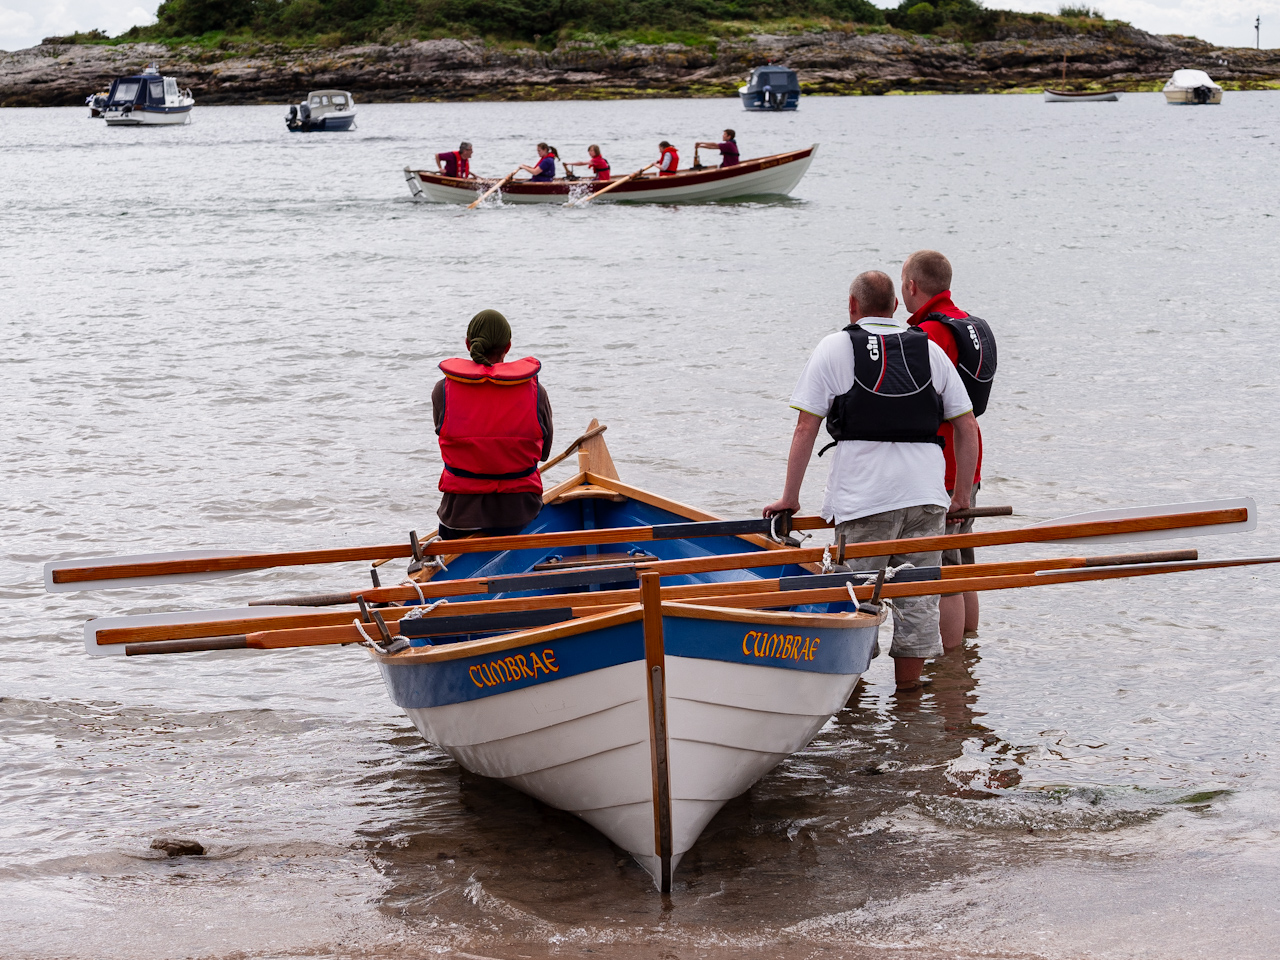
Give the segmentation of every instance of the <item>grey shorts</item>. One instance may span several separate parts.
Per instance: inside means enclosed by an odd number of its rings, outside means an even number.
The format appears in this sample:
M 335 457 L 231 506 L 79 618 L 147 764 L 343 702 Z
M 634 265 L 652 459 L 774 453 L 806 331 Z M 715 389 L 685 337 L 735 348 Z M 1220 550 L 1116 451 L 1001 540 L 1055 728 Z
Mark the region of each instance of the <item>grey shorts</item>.
M 837 524 L 834 531 L 837 539 L 842 535 L 851 543 L 940 535 L 944 533 L 946 508 L 930 504 L 903 508 Z M 943 652 L 939 626 L 938 596 L 902 598 L 892 601 L 893 619 L 893 641 L 888 654 L 893 657 L 922 658 L 942 656 Z M 940 565 L 940 550 L 913 553 L 900 553 L 890 556 L 851 558 L 848 562 L 853 569 L 869 570 L 910 563 L 917 567 Z
M 967 547 L 945 550 L 942 554 L 942 565 L 951 565 L 972 564 L 976 562 L 974 548 Z M 946 534 L 963 534 L 972 533 L 974 526 L 974 519 L 970 518 L 963 521 L 958 525 L 947 525 Z M 971 499 L 971 506 L 976 507 L 980 485 L 975 485 Z

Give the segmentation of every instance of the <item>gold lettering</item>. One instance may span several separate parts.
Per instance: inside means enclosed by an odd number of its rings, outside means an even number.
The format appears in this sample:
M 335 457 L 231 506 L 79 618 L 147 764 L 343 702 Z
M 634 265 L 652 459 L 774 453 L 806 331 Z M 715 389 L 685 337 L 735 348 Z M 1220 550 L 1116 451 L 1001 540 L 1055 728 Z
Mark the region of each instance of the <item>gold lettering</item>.
M 509 656 L 503 659 L 504 666 L 506 666 L 511 679 L 516 680 L 520 679 L 522 675 L 519 662 L 514 656 Z
M 756 631 L 750 631 L 745 634 L 743 639 L 742 648 L 744 656 L 748 656 L 752 653 L 748 648 L 747 640 L 756 635 Z
M 813 637 L 811 643 L 809 660 L 813 660 L 816 654 L 818 646 L 822 639 L 818 637 Z
M 559 667 L 555 665 L 555 658 L 554 651 L 548 647 L 542 653 L 543 659 L 546 666 L 551 672 L 558 672 Z
M 533 670 L 532 675 L 536 677 L 539 668 L 544 674 L 548 672 L 546 667 L 535 652 L 531 652 L 529 655 L 533 665 Z
M 515 656 L 519 664 L 522 676 L 534 677 L 535 675 L 528 665 L 524 654 L 519 654 Z
M 477 675 L 479 671 L 479 667 L 474 665 L 469 668 L 469 674 L 474 684 L 478 687 L 483 687 L 484 685 L 481 680 L 477 679 Z
M 756 632 L 754 645 L 753 646 L 753 654 L 757 657 L 761 656 L 761 640 L 764 639 L 767 645 L 767 635 L 761 632 Z
M 799 658 L 806 660 L 811 659 L 810 654 L 810 643 L 809 638 L 805 638 L 801 649 Z

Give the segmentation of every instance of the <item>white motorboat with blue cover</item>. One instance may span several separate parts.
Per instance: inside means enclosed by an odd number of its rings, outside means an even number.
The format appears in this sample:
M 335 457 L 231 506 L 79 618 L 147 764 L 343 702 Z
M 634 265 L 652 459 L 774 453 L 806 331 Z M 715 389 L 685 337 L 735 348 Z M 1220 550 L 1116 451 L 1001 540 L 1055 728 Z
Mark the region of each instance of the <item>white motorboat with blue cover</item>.
M 194 101 L 190 89 L 180 90 L 176 78 L 161 76 L 156 65 L 152 64 L 140 74 L 119 78 L 113 82 L 103 104 L 91 104 L 91 108 L 97 108 L 108 126 L 180 125 L 190 122 Z

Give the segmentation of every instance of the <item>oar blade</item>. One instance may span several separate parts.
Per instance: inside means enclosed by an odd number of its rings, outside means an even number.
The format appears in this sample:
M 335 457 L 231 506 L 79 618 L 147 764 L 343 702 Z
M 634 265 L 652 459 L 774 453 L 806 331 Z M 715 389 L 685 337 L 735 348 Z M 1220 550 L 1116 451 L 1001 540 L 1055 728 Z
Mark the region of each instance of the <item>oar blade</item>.
M 86 652 L 93 656 L 125 656 L 127 643 L 99 644 L 98 632 L 118 628 L 125 629 L 154 626 L 167 626 L 197 622 L 201 623 L 259 618 L 263 616 L 262 608 L 242 607 L 197 611 L 186 611 L 128 616 L 104 617 L 88 621 L 85 625 L 84 634 Z M 315 612 L 312 608 L 300 607 L 278 607 L 271 610 L 272 617 L 301 612 L 311 614 Z
M 243 551 L 225 550 L 188 550 L 163 553 L 96 558 L 81 558 L 47 562 L 44 567 L 44 581 L 46 592 L 60 593 L 210 580 L 250 572 L 249 570 L 232 570 L 188 573 L 82 581 L 57 582 L 53 579 L 56 570 L 92 567 L 130 566 L 146 563 L 217 558 L 240 555 Z
M 1196 513 L 1235 509 L 1246 509 L 1248 518 L 1244 521 L 1221 524 L 1194 526 L 1174 529 L 1137 531 L 1129 533 L 1070 539 L 1042 541 L 1048 543 L 1084 543 L 1129 542 L 1171 539 L 1253 531 L 1257 525 L 1256 502 L 1251 498 L 1244 497 L 1205 501 L 1111 509 L 1058 518 L 1030 525 L 1026 529 L 1050 526 Z

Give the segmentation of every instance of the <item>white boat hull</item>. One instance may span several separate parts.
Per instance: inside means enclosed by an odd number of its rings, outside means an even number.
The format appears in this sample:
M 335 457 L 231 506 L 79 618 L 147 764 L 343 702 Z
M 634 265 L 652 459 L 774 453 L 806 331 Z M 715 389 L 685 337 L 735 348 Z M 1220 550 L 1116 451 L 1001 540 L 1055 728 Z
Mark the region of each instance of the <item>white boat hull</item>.
M 1120 99 L 1121 93 L 1116 91 L 1092 92 L 1081 92 L 1059 91 L 1046 89 L 1043 94 L 1044 102 L 1115 102 Z
M 192 105 L 188 104 L 180 107 L 157 109 L 135 109 L 127 113 L 117 109 L 109 109 L 102 114 L 103 118 L 108 126 L 182 125 L 190 122 Z
M 1201 105 L 1222 104 L 1223 92 L 1222 87 L 1210 88 L 1209 98 L 1202 100 L 1196 99 L 1195 88 L 1180 88 L 1170 89 L 1166 88 L 1163 92 L 1167 103 L 1173 105 Z

